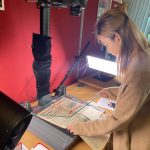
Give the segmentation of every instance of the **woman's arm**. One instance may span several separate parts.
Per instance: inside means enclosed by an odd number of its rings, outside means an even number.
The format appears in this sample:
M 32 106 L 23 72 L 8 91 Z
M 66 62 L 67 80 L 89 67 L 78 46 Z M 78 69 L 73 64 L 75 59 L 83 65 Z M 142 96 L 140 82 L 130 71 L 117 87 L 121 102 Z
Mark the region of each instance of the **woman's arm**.
M 112 132 L 119 129 L 124 126 L 128 124 L 134 117 L 139 111 L 143 105 L 146 99 L 150 92 L 150 89 L 147 87 L 144 88 L 128 86 L 126 84 L 123 89 L 119 96 L 118 96 L 116 108 L 115 112 L 111 115 L 106 117 L 107 118 L 100 119 L 93 121 L 82 122 L 71 125 L 68 129 L 75 134 L 80 135 L 91 136 L 104 135 L 108 133 Z

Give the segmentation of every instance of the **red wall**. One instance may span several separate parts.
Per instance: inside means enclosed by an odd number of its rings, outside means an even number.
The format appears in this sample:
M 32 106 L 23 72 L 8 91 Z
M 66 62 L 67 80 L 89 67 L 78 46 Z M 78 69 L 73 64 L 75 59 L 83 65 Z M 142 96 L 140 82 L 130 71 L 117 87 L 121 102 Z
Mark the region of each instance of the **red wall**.
M 39 11 L 36 7 L 34 3 L 28 3 L 23 0 L 5 0 L 5 11 L 0 11 L 0 90 L 18 102 L 29 100 L 31 101 L 34 100 L 36 95 L 35 80 L 33 73 L 32 66 L 33 59 L 31 47 L 32 36 L 32 32 L 39 33 Z M 50 35 L 52 38 L 52 51 L 51 82 L 51 88 L 50 86 L 51 92 L 61 82 L 68 69 L 74 61 L 75 56 L 78 54 L 79 37 L 80 27 L 80 17 L 76 17 L 70 16 L 69 8 L 67 9 L 60 9 L 51 7 L 50 20 Z M 85 12 L 83 40 L 82 47 L 88 42 L 86 41 L 91 41 L 90 50 L 95 50 L 94 37 L 93 33 L 96 19 L 97 7 L 98 0 L 88 0 L 87 8 L 86 8 Z

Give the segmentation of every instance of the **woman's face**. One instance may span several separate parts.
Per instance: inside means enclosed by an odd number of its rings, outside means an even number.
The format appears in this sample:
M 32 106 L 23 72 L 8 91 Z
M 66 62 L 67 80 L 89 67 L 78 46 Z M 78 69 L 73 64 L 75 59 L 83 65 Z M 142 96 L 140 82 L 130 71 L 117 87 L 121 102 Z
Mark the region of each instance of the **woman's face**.
M 116 33 L 113 39 L 100 35 L 97 36 L 97 40 L 103 45 L 107 48 L 108 53 L 110 53 L 115 56 L 118 56 L 121 49 L 121 39 L 120 35 Z

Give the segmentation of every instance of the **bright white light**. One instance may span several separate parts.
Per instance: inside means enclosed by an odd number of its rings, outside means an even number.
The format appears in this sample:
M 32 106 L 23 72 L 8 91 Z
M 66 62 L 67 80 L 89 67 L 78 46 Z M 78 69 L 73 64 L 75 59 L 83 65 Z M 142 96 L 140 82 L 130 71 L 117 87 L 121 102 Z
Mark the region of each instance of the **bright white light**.
M 91 56 L 87 56 L 87 60 L 88 62 L 89 68 L 95 69 L 103 72 L 115 75 L 117 75 L 117 63 L 115 62 L 110 61 L 103 59 L 98 58 Z

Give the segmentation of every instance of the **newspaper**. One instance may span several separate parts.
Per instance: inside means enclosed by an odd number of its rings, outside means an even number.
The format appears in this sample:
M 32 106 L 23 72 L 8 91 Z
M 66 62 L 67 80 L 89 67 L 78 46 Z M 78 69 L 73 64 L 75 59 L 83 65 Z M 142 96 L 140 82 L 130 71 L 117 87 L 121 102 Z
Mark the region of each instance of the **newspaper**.
M 68 125 L 80 121 L 84 121 L 97 119 L 101 117 L 101 115 L 106 111 L 102 109 L 97 107 L 91 103 L 83 103 L 77 100 L 74 100 L 70 98 L 64 96 L 63 98 L 58 101 L 54 104 L 50 105 L 50 106 L 39 113 L 38 112 L 37 116 L 45 120 L 58 126 L 66 129 Z M 89 137 L 81 136 L 82 139 L 94 150 L 102 150 L 106 144 L 108 140 L 108 136 L 103 136 Z
M 109 134 L 104 136 L 89 137 L 84 136 L 80 136 L 92 149 L 93 150 L 103 150 L 105 146 L 108 141 L 109 137 Z
M 79 111 L 81 111 L 83 107 L 84 108 L 86 104 L 79 101 L 70 97 L 65 97 L 65 96 L 63 97 L 55 103 L 51 105 L 50 106 L 39 113 L 36 115 L 39 117 L 60 127 L 65 128 L 67 128 L 68 125 L 74 122 L 80 121 L 84 121 L 86 119 L 85 117 L 80 115 Z

